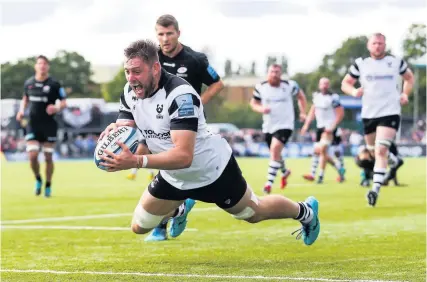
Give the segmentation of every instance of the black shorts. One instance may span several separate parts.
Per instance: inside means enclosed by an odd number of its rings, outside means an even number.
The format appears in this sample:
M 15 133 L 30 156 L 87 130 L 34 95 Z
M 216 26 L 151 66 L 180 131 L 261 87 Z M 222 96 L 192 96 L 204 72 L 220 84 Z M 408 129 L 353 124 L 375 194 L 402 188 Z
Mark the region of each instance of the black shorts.
M 376 132 L 376 128 L 379 126 L 388 127 L 392 128 L 398 131 L 400 126 L 400 116 L 398 115 L 390 115 L 392 116 L 387 116 L 376 118 L 368 119 L 364 118 L 363 121 L 364 133 L 365 135 Z
M 272 140 L 273 136 L 274 137 L 280 141 L 285 145 L 288 141 L 291 136 L 293 131 L 289 129 L 281 129 L 276 131 L 272 134 L 268 133 L 265 134 L 265 140 L 269 148 L 270 148 Z
M 29 123 L 26 129 L 26 135 L 25 137 L 26 141 L 37 141 L 41 143 L 48 142 L 49 142 L 53 143 L 57 141 L 57 124 L 55 123 L 49 123 L 41 125 L 36 125 Z
M 199 188 L 187 190 L 181 190 L 176 188 L 170 184 L 162 177 L 160 173 L 157 174 L 152 182 L 147 188 L 151 195 L 159 199 L 181 201 L 189 198 L 192 199 L 208 203 L 215 203 L 219 208 L 226 209 L 233 207 L 241 200 L 245 193 L 247 188 L 247 184 L 235 159 L 232 155 L 230 160 L 222 173 L 218 179 L 209 185 Z
M 333 132 L 333 139 L 331 145 L 336 146 L 334 145 L 339 145 L 342 141 L 341 137 L 338 133 L 338 128 L 336 128 Z M 321 140 L 321 136 L 325 129 L 326 128 L 318 128 L 316 132 L 316 142 L 319 142 Z

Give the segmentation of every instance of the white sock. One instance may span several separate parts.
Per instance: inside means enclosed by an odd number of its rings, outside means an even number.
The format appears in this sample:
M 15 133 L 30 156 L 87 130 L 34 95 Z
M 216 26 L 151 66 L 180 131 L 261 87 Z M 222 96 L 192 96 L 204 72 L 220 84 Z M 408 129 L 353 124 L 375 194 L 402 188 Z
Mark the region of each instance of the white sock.
M 381 185 L 383 184 L 384 178 L 386 172 L 386 168 L 374 168 L 373 182 L 372 190 L 376 192 L 378 194 L 380 191 Z
M 137 168 L 133 168 L 131 171 L 131 174 L 136 175 L 137 173 L 138 168 L 137 170 Z
M 268 171 L 267 180 L 266 185 L 272 186 L 276 177 L 277 173 L 278 170 L 281 169 L 283 163 L 271 160 L 270 161 Z
M 314 178 L 315 177 L 317 168 L 318 166 L 319 160 L 319 156 L 315 154 L 313 154 L 312 161 L 311 174 Z

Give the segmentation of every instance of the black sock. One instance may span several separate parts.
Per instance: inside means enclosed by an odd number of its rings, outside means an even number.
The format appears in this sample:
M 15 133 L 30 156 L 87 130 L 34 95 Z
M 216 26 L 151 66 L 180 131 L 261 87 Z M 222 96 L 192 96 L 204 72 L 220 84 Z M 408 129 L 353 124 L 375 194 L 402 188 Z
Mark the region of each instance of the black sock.
M 165 219 L 156 227 L 162 229 L 167 229 L 168 220 L 170 219 Z
M 50 187 L 51 186 L 51 182 L 49 181 L 47 181 L 45 187 Z
M 182 204 L 177 208 L 176 209 L 172 217 L 178 217 L 183 215 L 185 211 L 185 206 L 186 208 L 185 202 Z
M 41 177 L 39 174 L 37 177 L 36 175 L 36 180 L 40 182 L 42 181 Z

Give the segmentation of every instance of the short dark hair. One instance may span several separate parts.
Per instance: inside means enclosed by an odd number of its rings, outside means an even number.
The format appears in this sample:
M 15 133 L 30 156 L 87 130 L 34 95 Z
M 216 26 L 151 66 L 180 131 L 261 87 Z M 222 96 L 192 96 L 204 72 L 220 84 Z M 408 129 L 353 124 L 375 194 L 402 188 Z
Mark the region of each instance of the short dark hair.
M 158 45 L 153 42 L 154 41 L 148 40 L 139 40 L 133 42 L 124 50 L 124 54 L 127 60 L 137 57 L 141 58 L 143 61 L 151 66 L 154 63 L 159 61 L 158 52 Z
M 269 66 L 273 68 L 278 68 L 282 69 L 282 66 L 280 64 L 274 63 Z
M 175 17 L 169 14 L 166 14 L 159 17 L 156 22 L 156 25 L 159 25 L 164 27 L 168 27 L 171 25 L 173 25 L 177 32 L 178 30 L 179 32 L 179 26 L 178 22 Z
M 36 62 L 40 59 L 44 60 L 47 64 L 51 64 L 50 63 L 49 59 L 45 56 L 44 55 L 40 55 L 36 57 Z
M 385 35 L 379 32 L 375 32 L 377 33 L 374 33 L 370 36 L 373 37 L 383 37 L 383 38 L 385 42 L 386 38 Z

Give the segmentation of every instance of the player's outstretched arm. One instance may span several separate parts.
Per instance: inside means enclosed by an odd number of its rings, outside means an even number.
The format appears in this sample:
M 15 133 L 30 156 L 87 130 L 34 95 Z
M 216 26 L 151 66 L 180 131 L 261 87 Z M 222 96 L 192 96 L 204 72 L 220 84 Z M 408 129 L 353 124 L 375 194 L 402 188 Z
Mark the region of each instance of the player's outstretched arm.
M 193 160 L 195 143 L 196 137 L 197 132 L 190 130 L 171 130 L 171 137 L 174 147 L 167 151 L 156 154 L 148 155 L 143 157 L 147 157 L 145 167 L 149 168 L 167 170 L 171 170 L 182 169 L 187 168 L 191 166 Z M 143 156 L 137 156 L 140 158 Z

